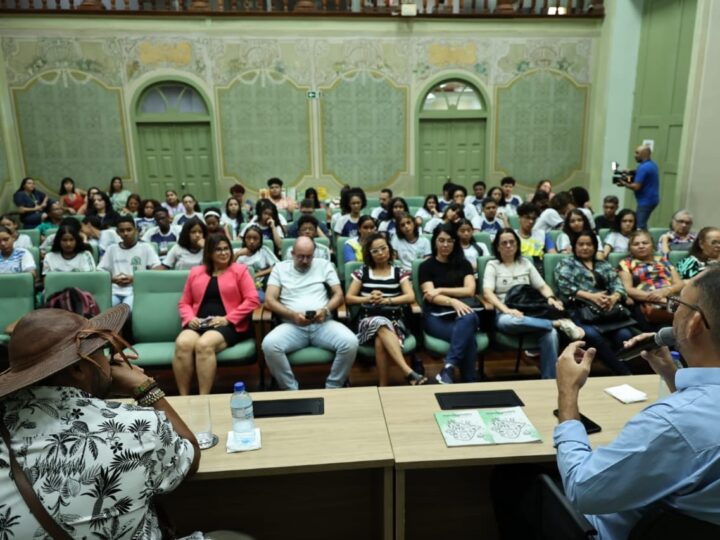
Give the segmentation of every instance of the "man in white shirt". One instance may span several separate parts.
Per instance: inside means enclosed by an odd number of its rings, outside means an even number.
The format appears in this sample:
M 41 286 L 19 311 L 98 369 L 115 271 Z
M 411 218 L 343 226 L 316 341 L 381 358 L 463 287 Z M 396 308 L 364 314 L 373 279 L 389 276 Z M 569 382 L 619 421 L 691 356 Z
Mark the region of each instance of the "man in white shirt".
M 155 251 L 149 244 L 137 242 L 137 230 L 133 217 L 128 215 L 120 217 L 117 221 L 117 232 L 121 239 L 121 243 L 111 245 L 103 256 L 98 265 L 98 269 L 105 270 L 111 273 L 112 289 L 112 306 L 124 303 L 132 308 L 133 300 L 133 276 L 135 271 L 146 269 L 164 269 Z
M 356 356 L 358 341 L 357 336 L 344 325 L 331 319 L 331 313 L 343 302 L 343 294 L 335 268 L 329 261 L 314 258 L 315 245 L 310 238 L 300 237 L 295 241 L 291 260 L 283 261 L 275 265 L 269 278 L 264 306 L 284 321 L 264 337 L 262 347 L 269 370 L 281 389 L 298 390 L 298 385 L 286 354 L 312 345 L 336 352 L 326 384 L 326 388 L 338 388 L 344 386 Z M 331 288 L 332 296 L 328 296 L 327 287 Z

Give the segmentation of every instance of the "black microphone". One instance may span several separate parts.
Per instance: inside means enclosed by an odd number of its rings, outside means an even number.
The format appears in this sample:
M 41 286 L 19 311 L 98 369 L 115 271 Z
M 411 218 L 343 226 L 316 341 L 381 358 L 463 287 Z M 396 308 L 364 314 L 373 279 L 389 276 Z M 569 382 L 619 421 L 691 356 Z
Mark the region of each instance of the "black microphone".
M 652 336 L 635 344 L 632 347 L 620 349 L 616 354 L 619 360 L 624 361 L 630 360 L 639 356 L 642 351 L 648 351 L 657 349 L 665 346 L 670 347 L 674 346 L 676 342 L 672 327 L 664 327 Z

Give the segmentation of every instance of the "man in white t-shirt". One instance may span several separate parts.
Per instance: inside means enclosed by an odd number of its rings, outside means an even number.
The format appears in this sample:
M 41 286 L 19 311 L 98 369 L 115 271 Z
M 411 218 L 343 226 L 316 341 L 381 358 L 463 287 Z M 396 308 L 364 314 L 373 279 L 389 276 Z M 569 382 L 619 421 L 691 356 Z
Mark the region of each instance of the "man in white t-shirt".
M 334 266 L 328 261 L 314 258 L 315 245 L 310 238 L 302 237 L 297 239 L 293 247 L 292 260 L 283 261 L 275 265 L 269 278 L 264 306 L 284 321 L 264 337 L 262 347 L 269 370 L 281 389 L 297 390 L 298 386 L 287 357 L 289 353 L 311 345 L 335 351 L 335 356 L 326 384 L 326 388 L 338 388 L 344 386 L 356 356 L 358 341 L 356 335 L 342 324 L 331 319 L 331 314 L 343 301 L 342 289 Z M 332 297 L 328 296 L 327 287 L 332 291 Z
M 121 243 L 111 245 L 104 254 L 98 265 L 98 269 L 110 272 L 112 277 L 112 306 L 122 303 L 128 304 L 132 309 L 133 301 L 133 276 L 135 271 L 147 269 L 163 270 L 163 267 L 156 252 L 149 244 L 138 242 L 136 226 L 133 217 L 128 215 L 118 218 L 116 230 L 121 239 Z

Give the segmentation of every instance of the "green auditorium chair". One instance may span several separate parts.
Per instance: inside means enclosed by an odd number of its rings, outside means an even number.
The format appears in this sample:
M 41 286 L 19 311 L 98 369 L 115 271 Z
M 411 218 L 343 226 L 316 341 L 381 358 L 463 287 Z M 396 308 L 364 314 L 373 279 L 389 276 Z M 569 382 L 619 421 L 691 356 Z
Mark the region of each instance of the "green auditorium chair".
M 35 302 L 34 295 L 34 281 L 31 273 L 23 272 L 24 273 L 0 274 L 0 345 L 6 346 L 9 341 L 10 337 L 5 331 L 6 327 L 34 309 Z
M 17 234 L 24 234 L 28 236 L 32 242 L 32 246 L 39 247 L 40 243 L 40 231 L 37 229 L 19 229 Z
M 104 271 L 98 271 L 94 272 L 50 272 L 45 277 L 45 300 L 53 294 L 69 287 L 75 287 L 91 293 L 99 307 L 100 311 L 107 309 L 112 306 L 111 277 L 111 273 Z
M 671 251 L 668 255 L 668 259 L 671 264 L 676 267 L 679 263 L 681 261 L 689 255 L 689 251 L 683 250 L 678 250 L 676 251 Z
M 213 207 L 218 208 L 222 211 L 224 210 L 224 203 L 221 201 L 202 201 L 198 203 L 200 207 L 201 212 L 203 212 L 209 208 Z

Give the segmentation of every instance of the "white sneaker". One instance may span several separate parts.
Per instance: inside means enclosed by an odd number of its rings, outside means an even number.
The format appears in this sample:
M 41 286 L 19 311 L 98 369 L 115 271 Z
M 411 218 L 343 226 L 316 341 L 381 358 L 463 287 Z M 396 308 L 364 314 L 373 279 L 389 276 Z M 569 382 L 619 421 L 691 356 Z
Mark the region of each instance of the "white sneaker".
M 585 335 L 585 331 L 569 319 L 558 319 L 559 329 L 568 336 L 571 341 L 577 341 L 582 339 Z

